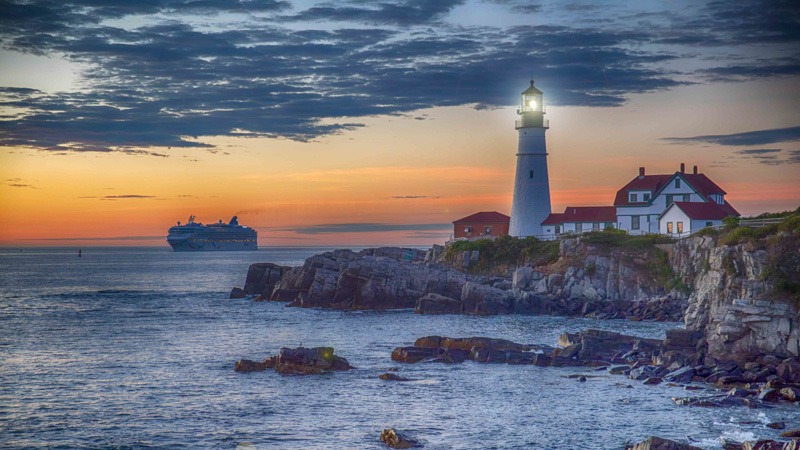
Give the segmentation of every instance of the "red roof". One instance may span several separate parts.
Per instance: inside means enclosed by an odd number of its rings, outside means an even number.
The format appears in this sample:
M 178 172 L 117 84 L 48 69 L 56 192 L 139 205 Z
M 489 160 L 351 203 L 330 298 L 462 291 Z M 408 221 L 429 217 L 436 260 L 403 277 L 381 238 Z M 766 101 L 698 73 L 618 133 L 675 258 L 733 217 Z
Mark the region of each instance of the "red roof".
M 455 221 L 453 223 L 467 222 L 474 223 L 510 223 L 510 217 L 495 211 L 490 212 L 480 212 L 463 218 Z
M 738 215 L 734 209 L 728 205 L 721 205 L 711 202 L 674 202 L 675 207 L 680 208 L 690 219 L 697 220 L 720 220 L 731 215 Z M 733 214 L 730 211 L 733 210 Z
M 714 194 L 726 194 L 726 192 L 708 178 L 705 174 L 700 174 L 675 172 L 677 173 L 670 175 L 650 175 L 638 176 L 617 192 L 613 206 L 634 206 L 648 204 L 644 201 L 638 202 L 629 202 L 628 192 L 648 190 L 652 192 L 651 198 L 654 198 L 671 180 L 675 176 L 680 175 L 688 185 L 698 192 L 706 201 L 711 201 L 710 196 Z
M 542 225 L 551 225 L 576 222 L 588 222 L 595 223 L 616 222 L 616 210 L 614 206 L 591 206 L 589 207 L 567 207 L 563 213 L 551 213 L 542 223 Z

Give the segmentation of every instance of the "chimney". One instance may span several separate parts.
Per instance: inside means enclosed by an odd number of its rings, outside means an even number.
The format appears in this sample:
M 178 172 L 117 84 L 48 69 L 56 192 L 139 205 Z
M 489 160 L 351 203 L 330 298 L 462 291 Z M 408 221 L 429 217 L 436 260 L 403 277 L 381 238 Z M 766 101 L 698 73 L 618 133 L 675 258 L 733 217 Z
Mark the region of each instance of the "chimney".
M 698 167 L 699 166 L 695 165 L 693 167 L 693 174 L 698 174 Z
M 680 171 L 681 173 L 685 173 L 685 165 L 686 164 L 682 163 L 680 165 Z
M 639 177 L 644 177 L 645 175 L 645 167 L 640 167 L 639 170 Z

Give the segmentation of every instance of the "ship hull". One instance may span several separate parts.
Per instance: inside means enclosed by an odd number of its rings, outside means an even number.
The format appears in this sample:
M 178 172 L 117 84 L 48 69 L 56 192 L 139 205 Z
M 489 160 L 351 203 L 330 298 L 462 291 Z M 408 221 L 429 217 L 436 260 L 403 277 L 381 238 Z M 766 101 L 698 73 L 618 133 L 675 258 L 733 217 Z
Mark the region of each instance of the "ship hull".
M 168 241 L 173 250 L 177 252 L 216 251 L 254 251 L 258 249 L 256 241 L 235 242 L 200 240 L 182 240 L 175 242 Z

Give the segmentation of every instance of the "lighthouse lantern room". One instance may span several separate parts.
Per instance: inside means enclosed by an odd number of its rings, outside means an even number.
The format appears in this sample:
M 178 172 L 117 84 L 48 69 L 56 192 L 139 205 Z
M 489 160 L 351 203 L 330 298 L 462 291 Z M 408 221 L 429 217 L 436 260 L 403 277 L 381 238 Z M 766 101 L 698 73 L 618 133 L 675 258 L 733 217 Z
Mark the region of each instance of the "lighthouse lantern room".
M 518 142 L 517 161 L 509 235 L 520 237 L 532 236 L 541 238 L 544 234 L 541 224 L 551 212 L 549 182 L 545 134 L 549 126 L 548 120 L 544 119 L 545 109 L 542 92 L 534 86 L 532 79 L 530 87 L 522 92 L 520 107 L 517 111 L 519 118 L 515 123 L 519 138 Z

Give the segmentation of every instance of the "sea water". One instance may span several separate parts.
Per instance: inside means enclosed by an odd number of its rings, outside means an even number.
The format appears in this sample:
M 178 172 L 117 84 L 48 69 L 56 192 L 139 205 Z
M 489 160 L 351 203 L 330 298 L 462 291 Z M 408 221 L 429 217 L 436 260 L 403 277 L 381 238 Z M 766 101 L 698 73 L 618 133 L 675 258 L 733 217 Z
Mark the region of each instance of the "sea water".
M 417 438 L 429 449 L 524 448 L 559 449 L 614 449 L 655 435 L 720 449 L 719 438 L 748 439 L 776 436 L 765 424 L 772 421 L 798 422 L 796 409 L 696 408 L 675 405 L 671 397 L 711 394 L 664 385 L 652 386 L 590 369 L 483 364 L 399 364 L 390 360 L 391 350 L 427 335 L 495 337 L 523 343 L 554 345 L 560 332 L 596 328 L 661 339 L 665 330 L 680 324 L 512 315 L 489 317 L 415 315 L 410 311 L 350 312 L 292 308 L 276 303 L 227 298 L 231 287 L 242 286 L 249 264 L 262 261 L 295 266 L 324 248 L 266 248 L 256 252 L 176 253 L 167 248 L 84 248 L 80 258 L 74 248 L 0 249 L 0 447 L 9 448 L 201 448 L 378 449 L 381 429 L 393 426 Z M 298 345 L 333 347 L 357 369 L 321 376 L 281 376 L 271 371 L 243 374 L 233 372 L 233 363 L 240 358 L 259 360 Z M 377 376 L 393 368 L 413 382 L 380 381 Z M 585 383 L 567 377 L 578 372 L 590 375 Z

